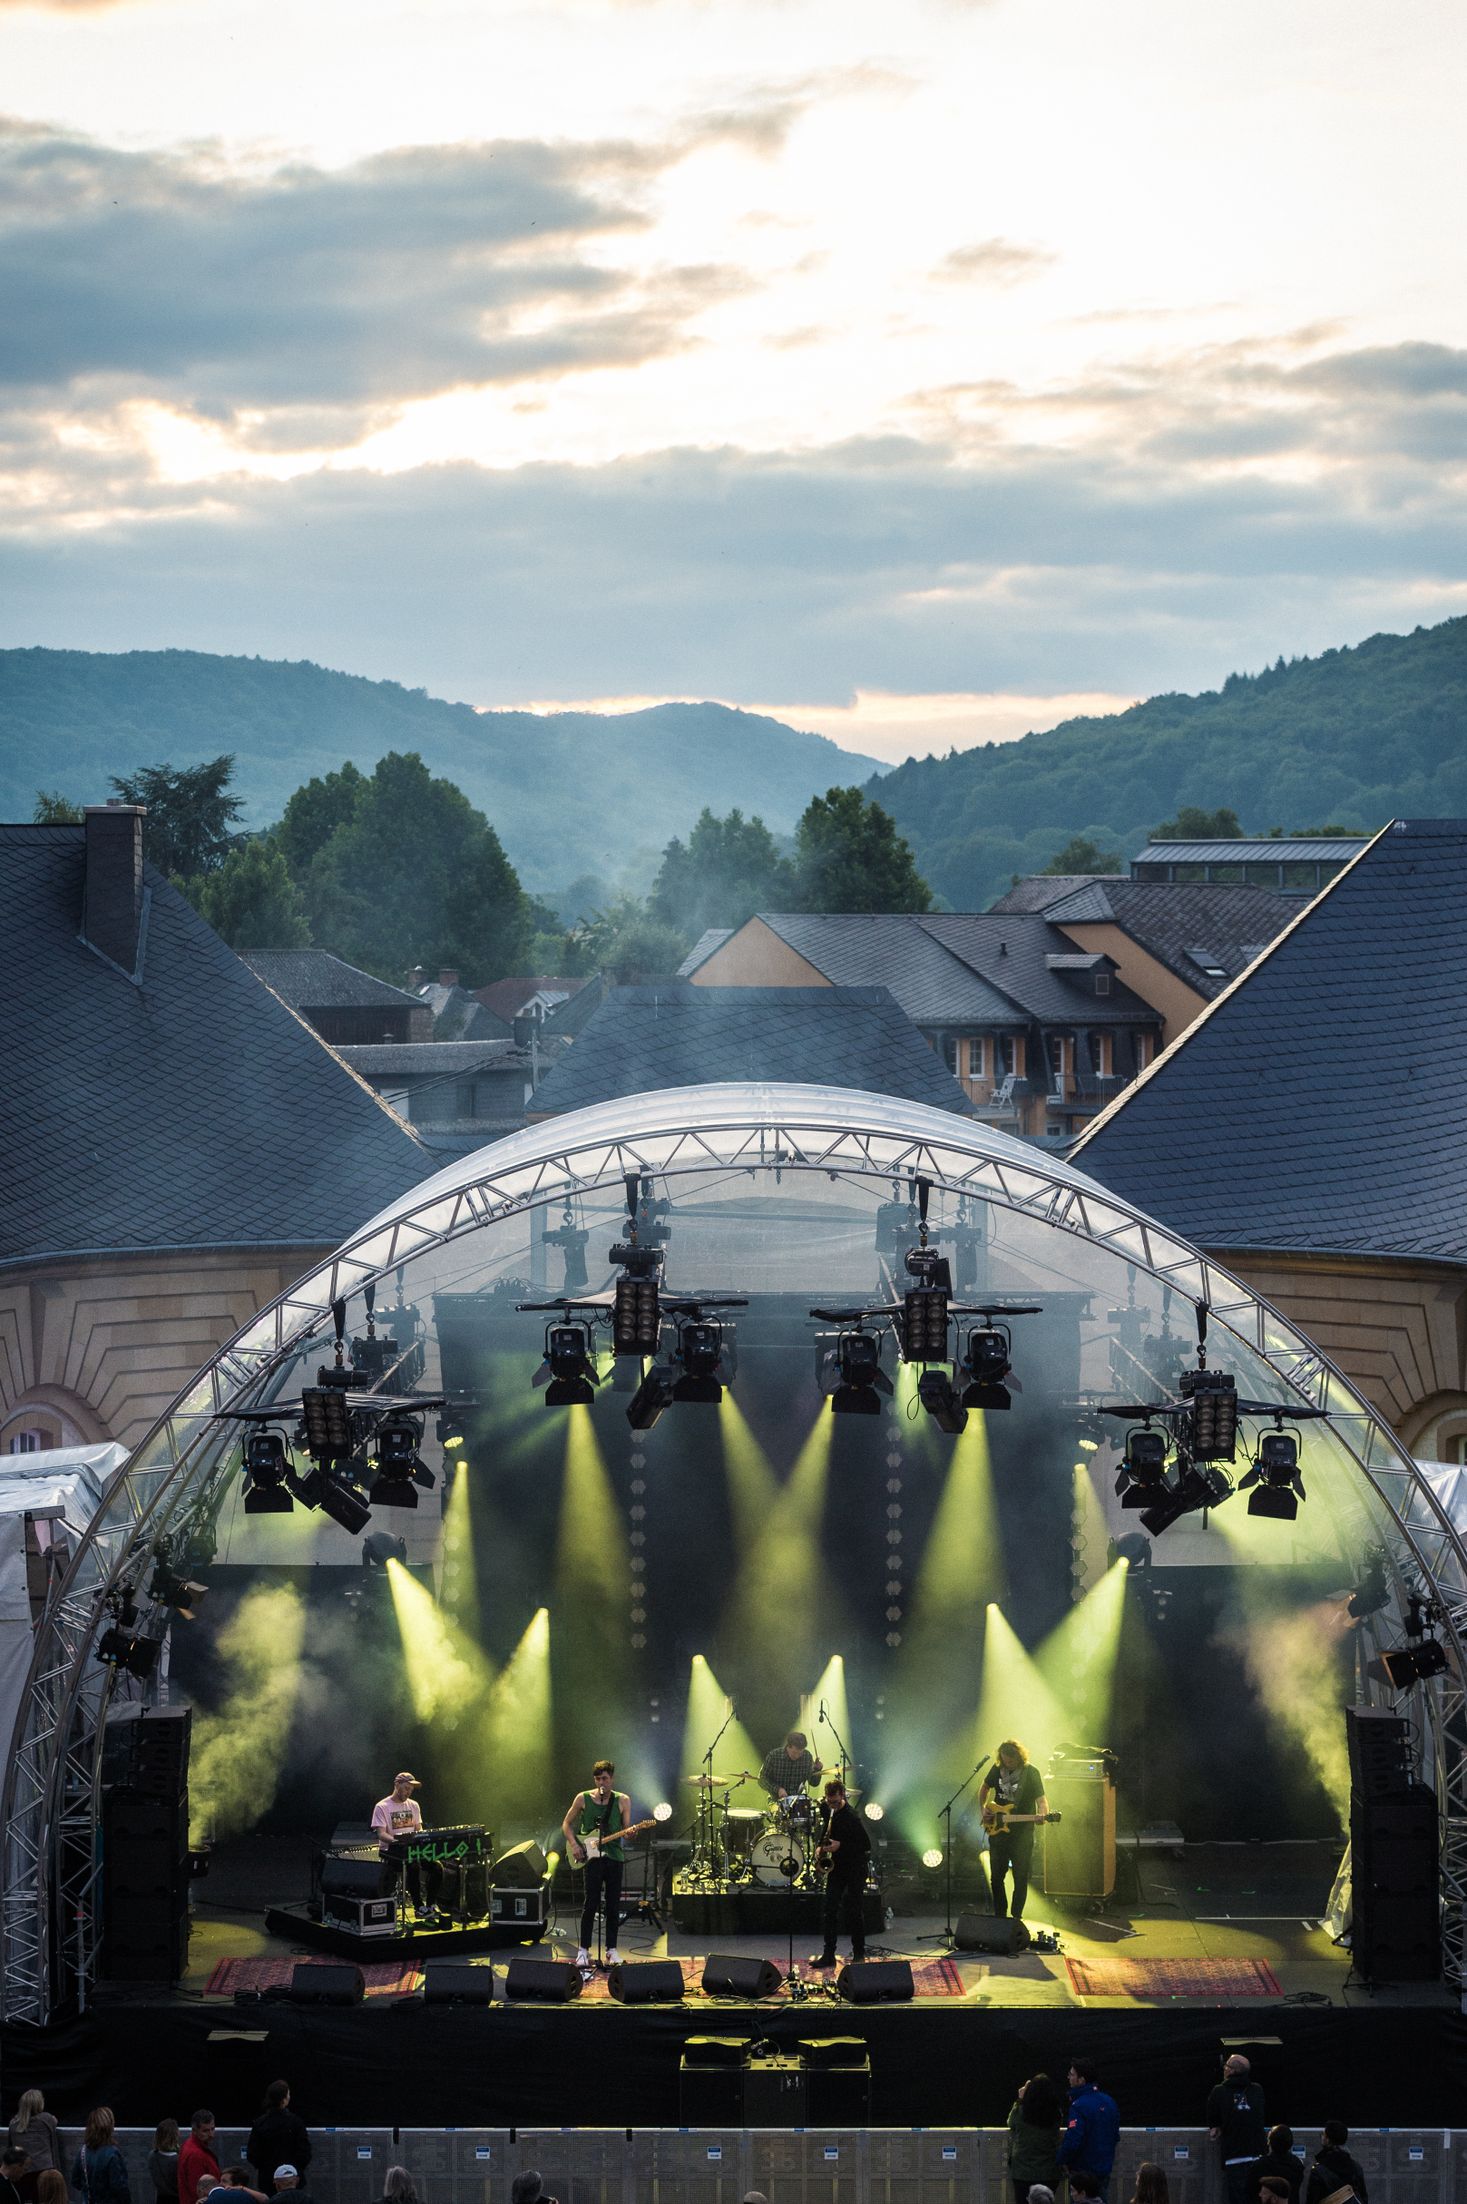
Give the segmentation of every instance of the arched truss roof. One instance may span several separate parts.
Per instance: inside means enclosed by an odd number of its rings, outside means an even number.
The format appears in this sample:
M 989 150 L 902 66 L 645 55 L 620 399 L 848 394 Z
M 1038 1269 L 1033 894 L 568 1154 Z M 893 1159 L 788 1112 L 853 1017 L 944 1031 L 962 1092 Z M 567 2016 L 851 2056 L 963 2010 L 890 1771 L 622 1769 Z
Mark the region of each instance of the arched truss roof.
M 615 1186 L 633 1171 L 670 1181 L 708 1171 L 809 1172 L 861 1182 L 925 1176 L 935 1192 L 990 1205 L 1106 1250 L 1208 1310 L 1211 1331 L 1242 1342 L 1278 1375 L 1281 1398 L 1328 1410 L 1333 1431 L 1360 1472 L 1353 1528 L 1358 1552 L 1384 1538 L 1398 1579 L 1419 1579 L 1441 1606 L 1450 1667 L 1423 1695 L 1441 1807 L 1444 1932 L 1448 1978 L 1467 1982 L 1467 1548 L 1432 1485 L 1378 1417 L 1312 1343 L 1233 1275 L 1069 1165 L 973 1120 L 880 1095 L 808 1086 L 729 1084 L 645 1093 L 536 1125 L 458 1160 L 382 1212 L 242 1329 L 176 1401 L 118 1474 L 39 1631 L 6 1779 L 4 1879 L 0 1918 L 4 2019 L 39 2025 L 90 1976 L 98 1742 L 111 1674 L 91 1658 L 107 1593 L 228 1468 L 230 1433 L 216 1422 L 222 1410 L 268 1399 L 269 1378 L 322 1326 L 333 1301 L 349 1298 L 425 1251 L 462 1239 L 516 1213 Z

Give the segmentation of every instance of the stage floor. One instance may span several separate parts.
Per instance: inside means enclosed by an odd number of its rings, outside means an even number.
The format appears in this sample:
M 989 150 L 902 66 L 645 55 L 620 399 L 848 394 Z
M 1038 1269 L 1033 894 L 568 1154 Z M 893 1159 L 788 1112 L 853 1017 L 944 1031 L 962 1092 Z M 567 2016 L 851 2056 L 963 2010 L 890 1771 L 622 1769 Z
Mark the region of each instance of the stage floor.
M 1055 1935 L 1060 1949 L 1016 1954 L 952 1951 L 953 1975 L 930 2001 L 944 2007 L 1087 2010 L 1256 2004 L 1262 2012 L 1281 2003 L 1339 2007 L 1392 2005 L 1456 2007 L 1456 1999 L 1440 1984 L 1401 1984 L 1369 1989 L 1351 1976 L 1349 1954 L 1333 1944 L 1319 1919 L 1339 1857 L 1333 1843 L 1202 1845 L 1128 1855 L 1121 1892 L 1097 1910 L 1030 1894 L 1026 1926 Z M 183 1994 L 215 2000 L 207 1988 L 225 1960 L 283 1961 L 308 1954 L 305 1944 L 266 1931 L 264 1908 L 299 1899 L 308 1881 L 308 1850 L 293 1839 L 254 1839 L 220 1850 L 207 1878 L 195 1885 L 193 1927 Z M 786 1973 L 792 1956 L 803 1974 L 819 1939 L 809 1933 L 717 1934 L 676 1927 L 666 1916 L 661 1927 L 636 1918 L 625 1923 L 619 1946 L 624 1959 L 702 1959 L 711 1949 L 767 1958 Z M 868 1956 L 899 1955 L 920 1963 L 944 1954 L 943 1915 L 905 1910 L 868 1934 Z M 568 1883 L 538 1953 L 570 1958 L 577 1942 L 572 1894 Z M 414 1969 L 438 1956 L 455 1956 L 451 1941 L 422 1934 L 381 1954 Z M 502 1975 L 510 1954 L 502 1948 L 479 1958 Z M 728 2012 L 735 2001 L 719 1999 L 708 2009 Z

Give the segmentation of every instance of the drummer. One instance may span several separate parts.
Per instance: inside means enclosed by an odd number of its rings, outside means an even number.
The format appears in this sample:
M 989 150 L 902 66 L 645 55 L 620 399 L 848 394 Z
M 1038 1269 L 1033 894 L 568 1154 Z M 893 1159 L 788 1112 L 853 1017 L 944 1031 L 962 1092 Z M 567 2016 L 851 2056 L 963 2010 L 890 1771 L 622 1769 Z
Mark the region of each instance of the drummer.
M 810 1751 L 805 1733 L 793 1729 L 787 1735 L 782 1746 L 774 1748 L 765 1756 L 758 1779 L 771 1800 L 782 1803 L 790 1794 L 802 1794 L 823 1772 L 823 1765 Z

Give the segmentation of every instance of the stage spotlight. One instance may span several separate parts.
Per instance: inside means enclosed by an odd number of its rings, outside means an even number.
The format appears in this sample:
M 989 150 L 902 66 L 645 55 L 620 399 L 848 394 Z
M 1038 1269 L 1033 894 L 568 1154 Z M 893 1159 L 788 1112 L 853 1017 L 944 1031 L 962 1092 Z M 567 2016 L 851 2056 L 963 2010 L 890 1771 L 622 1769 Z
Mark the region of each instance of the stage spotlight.
M 1207 1511 L 1221 1504 L 1232 1494 L 1233 1486 L 1223 1471 L 1183 1461 L 1174 1485 L 1163 1488 L 1163 1496 L 1147 1508 L 1141 1517 L 1142 1526 L 1155 1538 L 1186 1514 Z
M 351 1535 L 358 1535 L 370 1519 L 371 1503 L 366 1493 L 345 1470 L 333 1472 L 317 1467 L 297 1483 L 297 1494 L 307 1506 L 323 1511 Z
M 675 1381 L 673 1397 L 676 1401 L 716 1405 L 722 1398 L 725 1355 L 734 1330 L 714 1320 L 695 1318 L 680 1325 L 673 1359 L 683 1372 Z
M 1254 1462 L 1239 1482 L 1238 1490 L 1251 1489 L 1248 1510 L 1250 1515 L 1282 1520 L 1297 1519 L 1299 1501 L 1306 1498 L 1298 1465 L 1298 1441 L 1292 1434 L 1279 1429 L 1262 1435 Z
M 594 1400 L 596 1387 L 601 1382 L 596 1370 L 590 1325 L 579 1322 L 567 1322 L 546 1327 L 544 1361 L 534 1380 L 536 1386 L 547 1382 L 546 1401 L 548 1406 L 590 1405 Z
M 1235 1456 L 1238 1409 L 1234 1377 L 1218 1370 L 1201 1369 L 1181 1371 L 1178 1389 L 1189 1405 L 1188 1452 L 1196 1462 L 1231 1462 Z
M 304 1443 L 313 1461 L 322 1466 L 349 1457 L 355 1445 L 352 1412 L 341 1386 L 323 1384 L 303 1389 L 301 1406 Z M 324 1378 L 332 1374 L 324 1369 L 320 1374 Z
M 628 1404 L 627 1419 L 632 1428 L 638 1431 L 650 1430 L 676 1396 L 676 1388 L 679 1372 L 672 1364 L 654 1364 L 646 1372 Z
M 1380 1656 L 1379 1669 L 1395 1691 L 1403 1691 L 1419 1681 L 1425 1681 L 1443 1673 L 1448 1666 L 1445 1650 L 1436 1638 L 1426 1638 L 1423 1642 L 1384 1653 Z
M 457 1412 L 444 1412 L 437 1416 L 435 1426 L 437 1440 L 445 1452 L 457 1452 L 465 1446 L 465 1423 L 462 1414 Z
M 150 1678 L 156 1670 L 161 1649 L 161 1641 L 155 1637 L 136 1636 L 131 1630 L 114 1623 L 99 1637 L 94 1656 L 104 1664 L 142 1679 Z
M 419 1487 L 431 1490 L 437 1479 L 421 1460 L 422 1426 L 418 1418 L 396 1411 L 383 1419 L 375 1435 L 372 1457 L 375 1473 L 370 1492 L 370 1505 L 417 1508 Z
M 864 1817 L 874 1823 L 880 1823 L 884 1818 L 884 1807 L 876 1801 L 869 1801 L 863 1808 Z
M 363 1538 L 361 1558 L 363 1567 L 369 1570 L 385 1570 L 389 1560 L 396 1560 L 405 1566 L 408 1558 L 406 1538 L 378 1530 Z
M 1115 1488 L 1124 1509 L 1141 1509 L 1154 1505 L 1166 1496 L 1165 1473 L 1170 1442 L 1164 1432 L 1143 1425 L 1128 1432 L 1124 1456 L 1116 1475 Z
M 941 1849 L 936 1847 L 930 1847 L 922 1852 L 921 1861 L 923 1867 L 929 1870 L 937 1870 L 943 1865 L 944 1855 Z
M 155 1550 L 153 1574 L 148 1589 L 148 1597 L 155 1603 L 169 1607 L 183 1618 L 193 1620 L 208 1590 L 204 1584 L 187 1579 L 172 1568 L 166 1547 Z
M 263 1429 L 247 1433 L 244 1447 L 243 1466 L 249 1482 L 244 1497 L 243 1506 L 246 1513 L 293 1513 L 294 1503 L 287 1486 L 291 1463 L 287 1442 L 280 1432 Z
M 877 1337 L 857 1329 L 841 1332 L 835 1348 L 822 1353 L 821 1378 L 822 1388 L 830 1394 L 832 1413 L 879 1415 L 882 1395 L 891 1396 L 893 1387 L 881 1364 L 881 1342 Z
M 1011 1390 L 1003 1381 L 1011 1376 L 1011 1339 L 1003 1329 L 995 1326 L 974 1327 L 969 1333 L 962 1366 L 970 1381 L 962 1396 L 964 1406 L 1007 1411 L 1012 1405 Z
M 922 1406 L 944 1433 L 956 1436 L 965 1430 L 968 1418 L 967 1410 L 948 1373 L 938 1369 L 927 1368 L 922 1370 L 918 1383 L 918 1394 Z
M 1377 1552 L 1370 1559 L 1360 1583 L 1351 1594 L 1347 1604 L 1347 1614 L 1357 1621 L 1382 1611 L 1389 1602 L 1390 1594 L 1385 1575 L 1384 1557 Z
M 1109 1558 L 1112 1563 L 1124 1559 L 1132 1573 L 1149 1568 L 1152 1562 L 1152 1550 L 1148 1540 L 1138 1532 L 1131 1532 L 1109 1542 Z
M 660 1824 L 664 1824 L 672 1819 L 674 1810 L 670 1802 L 662 1801 L 653 1806 L 653 1820 Z

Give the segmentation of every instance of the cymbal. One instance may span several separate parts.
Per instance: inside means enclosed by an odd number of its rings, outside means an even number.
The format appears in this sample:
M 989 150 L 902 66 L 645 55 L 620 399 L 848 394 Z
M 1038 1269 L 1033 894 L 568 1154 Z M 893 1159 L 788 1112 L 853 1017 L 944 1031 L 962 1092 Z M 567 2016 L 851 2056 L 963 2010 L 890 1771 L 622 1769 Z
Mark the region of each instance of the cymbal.
M 719 1789 L 732 1788 L 745 1779 L 745 1774 L 741 1772 L 731 1775 L 715 1774 L 711 1776 L 699 1775 L 682 1779 L 685 1785 L 689 1785 Z

